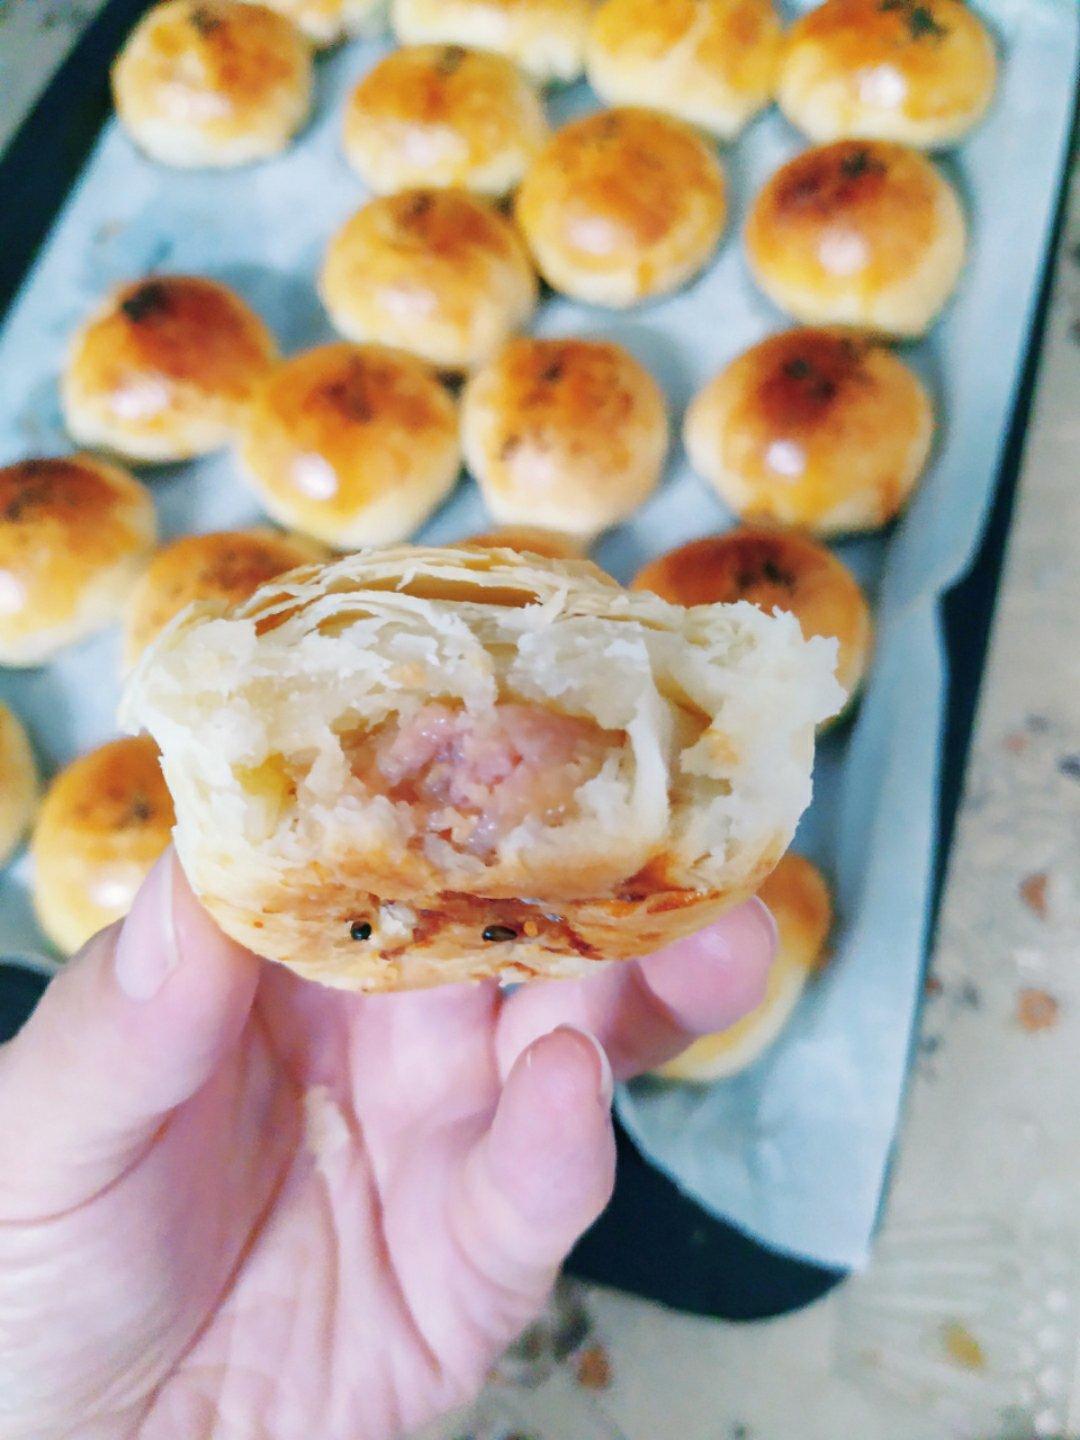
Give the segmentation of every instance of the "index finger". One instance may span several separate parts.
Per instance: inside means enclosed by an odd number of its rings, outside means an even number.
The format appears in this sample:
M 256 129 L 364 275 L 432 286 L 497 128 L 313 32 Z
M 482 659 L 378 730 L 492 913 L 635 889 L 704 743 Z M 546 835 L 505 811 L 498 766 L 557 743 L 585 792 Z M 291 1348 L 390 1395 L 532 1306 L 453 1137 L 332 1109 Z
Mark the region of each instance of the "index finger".
M 766 977 L 776 949 L 776 929 L 770 912 L 755 898 L 694 935 L 678 941 L 645 959 L 609 966 L 596 976 L 580 981 L 540 981 L 521 988 L 504 1002 L 497 1026 L 496 1052 L 501 1074 L 507 1075 L 515 1060 L 533 1040 L 563 1024 L 592 1033 L 606 1050 L 616 1079 L 625 1080 L 668 1061 L 701 1035 L 723 1030 L 761 1003 L 765 994 Z

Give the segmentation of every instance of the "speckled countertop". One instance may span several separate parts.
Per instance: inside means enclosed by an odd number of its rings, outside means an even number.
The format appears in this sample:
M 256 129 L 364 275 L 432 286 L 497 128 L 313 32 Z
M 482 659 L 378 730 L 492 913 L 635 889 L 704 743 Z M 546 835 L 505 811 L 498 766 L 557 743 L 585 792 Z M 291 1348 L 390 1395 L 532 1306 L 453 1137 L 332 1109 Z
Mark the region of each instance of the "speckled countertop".
M 477 1410 L 436 1432 L 463 1440 L 618 1440 L 945 1440 L 1059 1440 L 1080 1434 L 1080 703 L 1080 649 L 1075 638 L 1080 602 L 1080 484 L 1080 181 L 1060 247 L 1045 346 L 988 664 L 899 1149 L 875 1259 L 866 1273 L 797 1315 L 757 1325 L 733 1325 L 678 1316 L 622 1294 L 565 1286 L 545 1323 L 509 1359 Z M 103 0 L 0 0 L 0 148 Z

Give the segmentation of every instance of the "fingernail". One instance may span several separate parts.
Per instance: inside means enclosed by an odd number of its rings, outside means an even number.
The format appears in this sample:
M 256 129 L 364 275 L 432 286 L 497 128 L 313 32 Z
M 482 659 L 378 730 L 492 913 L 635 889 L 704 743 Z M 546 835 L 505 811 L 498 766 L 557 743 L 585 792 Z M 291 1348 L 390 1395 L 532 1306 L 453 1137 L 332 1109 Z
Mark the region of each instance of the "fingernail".
M 759 897 L 755 896 L 746 904 L 748 914 L 756 913 L 767 933 L 769 947 L 774 953 L 777 948 L 779 941 L 779 933 L 775 918 L 769 908 Z
M 614 1079 L 610 1062 L 605 1050 L 596 1037 L 588 1031 L 572 1025 L 559 1025 L 558 1030 L 571 1033 L 589 1042 L 595 1053 L 597 1060 L 597 1086 L 599 1103 L 606 1109 L 611 1105 L 614 1092 Z
M 137 1001 L 147 1001 L 157 994 L 179 962 L 173 909 L 174 858 L 171 847 L 155 864 L 137 894 L 132 908 L 121 929 L 114 956 L 114 970 L 119 987 L 128 998 Z

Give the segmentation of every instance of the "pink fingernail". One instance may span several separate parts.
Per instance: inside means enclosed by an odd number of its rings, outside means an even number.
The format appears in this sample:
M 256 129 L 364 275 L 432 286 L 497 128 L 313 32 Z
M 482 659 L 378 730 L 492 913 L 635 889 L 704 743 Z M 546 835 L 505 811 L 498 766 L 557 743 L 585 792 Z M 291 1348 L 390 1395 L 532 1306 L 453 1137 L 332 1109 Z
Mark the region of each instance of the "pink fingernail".
M 158 993 L 180 960 L 175 930 L 173 909 L 174 857 L 170 848 L 156 863 L 138 892 L 131 910 L 121 929 L 114 956 L 115 975 L 121 991 L 131 1000 L 147 1001 Z
M 596 1037 L 588 1031 L 569 1024 L 563 1024 L 558 1027 L 559 1031 L 569 1032 L 589 1042 L 593 1048 L 597 1057 L 598 1071 L 597 1078 L 598 1098 L 601 1105 L 605 1109 L 611 1105 L 614 1091 L 614 1078 L 610 1062 L 605 1050 Z

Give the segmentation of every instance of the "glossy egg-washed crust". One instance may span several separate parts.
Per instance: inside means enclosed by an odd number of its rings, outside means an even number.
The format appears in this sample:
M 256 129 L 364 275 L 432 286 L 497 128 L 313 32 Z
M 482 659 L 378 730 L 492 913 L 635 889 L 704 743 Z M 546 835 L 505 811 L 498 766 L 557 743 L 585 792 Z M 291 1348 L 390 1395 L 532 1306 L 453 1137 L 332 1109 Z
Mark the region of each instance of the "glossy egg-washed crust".
M 457 44 L 507 55 L 539 81 L 572 81 L 582 73 L 585 43 L 596 0 L 392 0 L 391 11 L 393 25 L 400 40 L 407 44 L 422 43 Z
M 955 143 L 982 118 L 994 93 L 997 65 L 993 42 L 982 21 L 963 0 L 827 0 L 799 18 L 787 34 L 778 80 L 777 99 L 787 118 L 817 142 L 849 137 L 886 139 L 929 148 Z
M 703 267 L 720 239 L 726 219 L 726 192 L 722 168 L 710 145 L 684 122 L 640 107 L 622 107 L 592 114 L 570 122 L 555 134 L 533 162 L 515 198 L 516 216 L 542 274 L 555 288 L 589 303 L 621 307 L 679 288 Z
M 866 669 L 873 636 L 870 608 L 855 576 L 834 554 L 806 535 L 776 527 L 739 527 L 723 534 L 691 541 L 651 561 L 636 574 L 632 588 L 648 590 L 671 602 L 686 606 L 749 601 L 769 614 L 776 608 L 795 614 L 805 637 L 816 635 L 838 640 L 837 679 L 850 698 L 857 691 Z
M 500 860 L 474 882 L 484 895 L 446 886 L 446 871 L 420 849 L 324 853 L 265 859 L 218 833 L 203 781 L 191 767 L 204 764 L 200 731 L 182 718 L 190 704 L 201 728 L 210 702 L 177 698 L 174 667 L 202 666 L 202 626 L 221 612 L 197 607 L 170 629 L 144 658 L 125 697 L 122 720 L 128 728 L 146 724 L 160 739 L 180 821 L 176 837 L 179 854 L 195 890 L 225 931 L 249 947 L 330 985 L 375 991 L 419 987 L 496 975 L 508 980 L 584 974 L 601 961 L 641 955 L 698 929 L 756 890 L 782 854 L 804 796 L 791 793 L 770 791 L 773 816 L 757 812 L 729 853 L 708 863 L 713 883 L 672 881 L 667 867 L 677 863 L 664 846 L 621 869 L 623 855 L 642 855 L 640 841 L 628 834 L 593 848 L 537 858 L 530 848 Z M 542 605 L 611 643 L 606 624 L 646 627 L 680 637 L 691 647 L 731 634 L 743 644 L 778 644 L 785 659 L 778 665 L 790 690 L 777 708 L 776 680 L 764 684 L 777 730 L 768 737 L 792 777 L 808 762 L 812 724 L 836 699 L 825 656 L 806 651 L 786 617 L 768 620 L 750 607 L 686 612 L 645 594 L 629 594 L 587 562 L 546 562 L 510 551 L 422 550 L 404 548 L 347 557 L 331 566 L 294 572 L 279 585 L 271 583 L 228 616 L 230 622 L 252 621 L 254 635 L 295 655 L 303 636 L 339 633 L 357 616 L 407 614 L 442 606 L 464 617 L 477 605 L 502 611 Z M 716 730 L 717 764 L 731 764 L 733 741 Z M 243 783 L 271 787 L 289 782 L 261 771 Z M 618 661 L 606 660 L 611 683 L 618 684 Z M 260 670 L 257 647 L 246 663 Z
M 143 567 L 156 535 L 154 506 L 147 490 L 126 471 L 89 455 L 73 456 L 29 459 L 0 469 L 0 580 L 7 602 L 0 614 L 0 664 L 29 665 L 45 662 L 62 646 L 78 640 L 112 621 Z
M 78 330 L 71 343 L 62 381 L 62 399 L 67 429 L 81 443 L 106 449 L 137 461 L 165 461 L 185 459 L 220 448 L 229 442 L 257 383 L 265 376 L 277 355 L 276 343 L 262 320 L 230 288 L 201 276 L 157 275 L 118 287 Z
M 385 8 L 385 0 L 266 0 L 267 7 L 276 10 L 288 19 L 317 47 L 330 46 L 343 39 L 374 33 L 379 29 Z
M 630 515 L 656 489 L 669 441 L 667 412 L 662 391 L 644 367 L 627 351 L 613 342 L 577 338 L 545 339 L 515 338 L 468 386 L 462 400 L 462 436 L 467 464 L 479 483 L 490 513 L 503 524 L 534 524 L 586 538 Z
M 732 140 L 753 115 L 771 101 L 781 38 L 780 21 L 771 0 L 607 0 L 598 7 L 587 46 L 587 67 L 590 84 L 609 104 L 641 104 L 668 112 Z
M 145 875 L 168 845 L 175 817 L 172 801 L 162 775 L 156 745 L 146 736 L 115 739 L 76 759 L 53 780 L 45 796 L 32 838 L 34 906 L 43 928 L 60 950 L 71 954 L 100 929 L 126 914 Z
M 854 334 L 808 327 L 772 335 L 743 353 L 700 391 L 688 410 L 683 431 L 692 465 L 743 519 L 775 521 L 828 535 L 878 528 L 893 519 L 905 503 L 926 464 L 935 423 L 930 398 L 917 375 L 887 347 Z
M 0 701 L 0 866 L 5 865 L 25 833 L 36 805 L 38 789 L 37 767 L 25 729 L 15 714 Z
M 184 535 L 158 550 L 129 596 L 124 610 L 124 662 L 129 668 L 160 631 L 192 601 L 217 600 L 233 605 L 249 597 L 260 585 L 292 569 L 325 558 L 327 551 L 315 541 L 265 528 Z
M 537 303 L 539 286 L 532 262 L 516 229 L 490 201 L 462 190 L 416 188 L 373 199 L 353 215 L 330 241 L 320 281 L 321 295 L 337 328 L 352 341 L 381 343 L 413 353 L 442 370 L 462 372 L 486 361 L 514 330 L 526 323 Z
M 520 180 L 530 160 L 548 136 L 548 125 L 537 89 L 506 56 L 449 45 L 426 45 L 400 48 L 373 67 L 352 92 L 345 111 L 343 140 L 346 157 L 370 187 L 380 193 L 416 186 L 457 186 L 497 197 L 507 194 Z
M 746 228 L 746 246 L 751 269 L 762 290 L 780 307 L 806 323 L 842 324 L 899 336 L 922 335 L 952 293 L 964 262 L 966 239 L 964 216 L 953 188 L 923 154 L 901 145 L 874 141 L 846 140 L 806 150 L 773 173 L 754 201 Z
M 378 346 L 358 346 L 342 342 L 300 353 L 275 368 L 256 392 L 242 428 L 239 454 L 246 476 L 269 513 L 282 524 L 341 549 L 395 541 L 409 535 L 449 491 L 459 470 L 460 456 L 456 407 L 448 391 L 418 359 Z
M 227 166 L 265 158 L 281 150 L 309 112 L 312 85 L 312 63 L 309 43 L 289 20 L 266 6 L 234 0 L 168 0 L 149 9 L 130 35 L 112 68 L 112 86 L 119 119 L 138 144 L 157 161 L 182 167 Z

